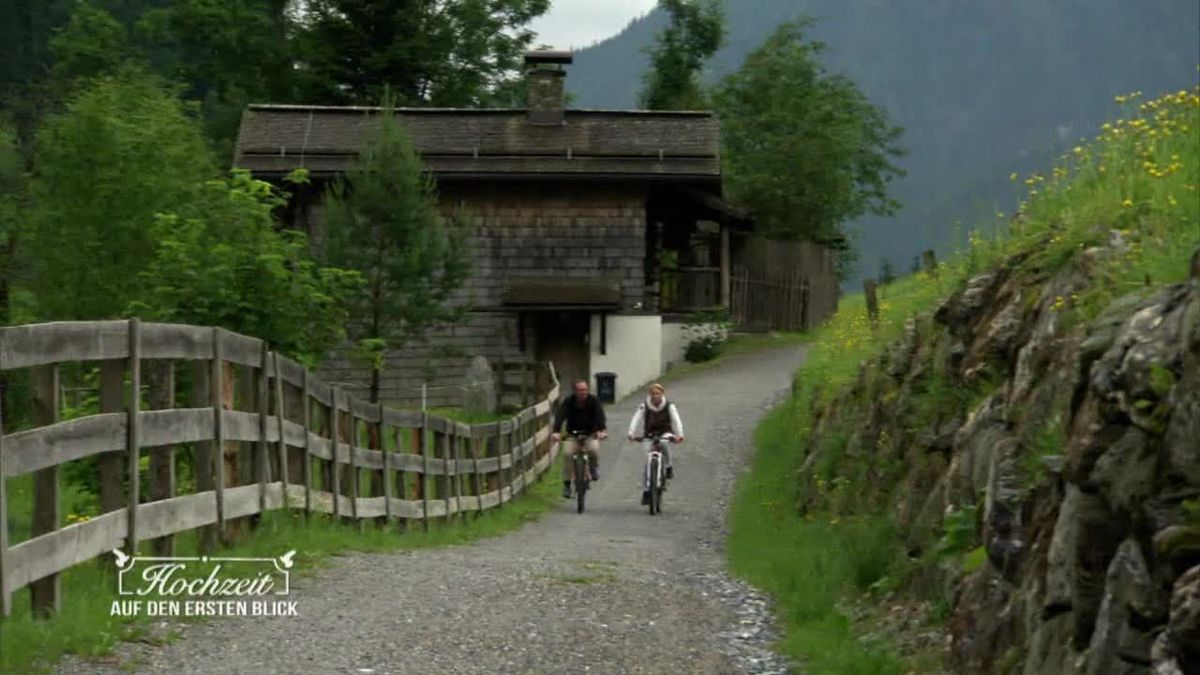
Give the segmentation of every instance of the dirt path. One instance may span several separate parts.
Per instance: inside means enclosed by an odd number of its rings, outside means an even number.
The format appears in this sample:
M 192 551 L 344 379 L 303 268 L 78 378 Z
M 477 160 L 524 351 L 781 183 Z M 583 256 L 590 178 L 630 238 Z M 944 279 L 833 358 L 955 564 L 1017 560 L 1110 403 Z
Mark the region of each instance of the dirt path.
M 298 600 L 299 618 L 222 618 L 187 627 L 181 640 L 163 647 L 122 645 L 121 656 L 141 664 L 133 673 L 429 673 L 782 673 L 788 671 L 766 648 L 772 636 L 763 599 L 724 573 L 724 518 L 734 479 L 750 453 L 754 423 L 788 388 L 793 371 L 803 359 L 803 347 L 787 347 L 745 355 L 671 383 L 666 394 L 680 405 L 688 441 L 676 454 L 676 479 L 667 493 L 662 516 L 651 518 L 640 504 L 641 449 L 621 440 L 639 395 L 607 408 L 614 437 L 601 445 L 602 480 L 589 495 L 587 514 L 576 515 L 573 502 L 564 500 L 558 510 L 512 534 L 460 547 L 386 554 L 352 554 L 294 584 L 292 599 Z M 61 664 L 59 673 L 103 672 L 100 665 L 73 660 Z

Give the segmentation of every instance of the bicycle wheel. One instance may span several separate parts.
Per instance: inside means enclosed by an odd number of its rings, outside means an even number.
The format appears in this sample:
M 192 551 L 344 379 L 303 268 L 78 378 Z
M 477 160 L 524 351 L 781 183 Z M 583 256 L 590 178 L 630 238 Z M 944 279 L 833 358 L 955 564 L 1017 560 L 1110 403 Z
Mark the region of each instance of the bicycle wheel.
M 657 495 L 659 491 L 659 459 L 653 456 L 650 461 L 648 477 L 649 497 L 649 511 L 650 515 L 656 515 L 658 503 Z
M 588 486 L 586 463 L 586 459 L 584 455 L 578 454 L 575 459 L 574 469 L 575 475 L 575 486 L 577 501 L 577 513 L 583 513 L 585 506 L 585 497 Z

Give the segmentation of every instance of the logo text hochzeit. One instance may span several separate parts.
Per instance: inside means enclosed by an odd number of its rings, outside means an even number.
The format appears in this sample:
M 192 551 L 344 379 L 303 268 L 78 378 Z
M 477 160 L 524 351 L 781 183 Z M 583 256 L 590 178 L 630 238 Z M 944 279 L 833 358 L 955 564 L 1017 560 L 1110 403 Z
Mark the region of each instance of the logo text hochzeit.
M 113 601 L 109 614 L 115 616 L 297 616 L 296 602 L 279 598 L 290 594 L 290 571 L 294 563 L 295 550 L 274 558 L 197 556 L 193 557 L 153 557 L 131 556 L 114 548 L 118 575 L 118 599 Z

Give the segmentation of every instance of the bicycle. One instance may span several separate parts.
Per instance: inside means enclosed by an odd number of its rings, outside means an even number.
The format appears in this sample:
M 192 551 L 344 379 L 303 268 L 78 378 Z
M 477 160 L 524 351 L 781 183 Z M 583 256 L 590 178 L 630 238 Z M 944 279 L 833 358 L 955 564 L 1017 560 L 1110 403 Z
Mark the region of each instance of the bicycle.
M 650 515 L 660 514 L 662 509 L 662 499 L 665 488 L 666 469 L 663 465 L 663 442 L 672 442 L 675 436 L 669 433 L 648 436 L 651 444 L 647 457 L 644 475 L 646 479 L 645 484 L 649 494 L 648 502 Z M 638 441 L 644 440 L 638 437 Z
M 568 433 L 575 442 L 575 447 L 571 455 L 572 467 L 572 479 L 577 501 L 577 513 L 583 513 L 585 506 L 585 497 L 591 478 L 590 464 L 586 450 L 586 441 L 592 434 L 577 431 Z

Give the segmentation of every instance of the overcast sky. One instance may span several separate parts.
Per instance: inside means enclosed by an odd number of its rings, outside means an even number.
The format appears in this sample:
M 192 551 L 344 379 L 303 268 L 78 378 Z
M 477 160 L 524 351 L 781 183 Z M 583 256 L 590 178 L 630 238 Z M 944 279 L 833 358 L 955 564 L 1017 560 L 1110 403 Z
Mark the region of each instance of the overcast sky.
M 549 11 L 530 25 L 538 35 L 533 45 L 544 44 L 560 49 L 581 48 L 616 34 L 632 19 L 646 13 L 656 4 L 656 0 L 553 0 Z

